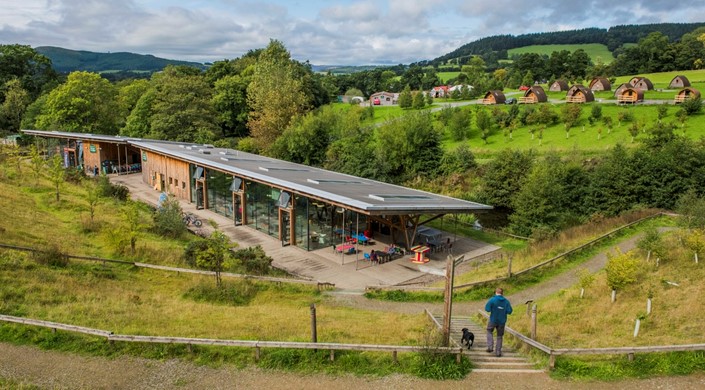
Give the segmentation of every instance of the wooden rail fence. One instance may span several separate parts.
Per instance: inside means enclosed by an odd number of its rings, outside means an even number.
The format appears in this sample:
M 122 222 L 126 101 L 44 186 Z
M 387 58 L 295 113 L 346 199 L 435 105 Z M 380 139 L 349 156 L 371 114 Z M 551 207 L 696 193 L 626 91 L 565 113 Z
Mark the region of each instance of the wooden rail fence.
M 260 360 L 262 348 L 311 349 L 330 350 L 330 361 L 335 360 L 335 351 L 344 350 L 366 352 L 391 352 L 394 362 L 397 363 L 397 353 L 402 352 L 428 352 L 452 354 L 456 354 L 456 361 L 460 361 L 463 352 L 463 348 L 441 347 L 407 346 L 364 344 L 327 343 L 268 341 L 240 340 L 231 340 L 200 338 L 170 337 L 115 334 L 109 331 L 34 319 L 30 319 L 0 314 L 0 321 L 50 328 L 52 331 L 61 330 L 97 336 L 104 337 L 111 343 L 116 341 L 129 342 L 176 344 L 191 345 L 204 345 L 255 348 L 255 359 Z
M 173 267 L 150 264 L 145 263 L 120 260 L 109 259 L 97 257 L 73 255 L 69 254 L 62 254 L 70 259 L 99 262 L 104 264 L 111 263 L 129 265 L 137 267 L 180 273 L 187 273 L 214 276 L 215 272 L 211 271 Z M 311 280 L 282 278 L 241 274 L 225 272 L 221 272 L 221 276 L 226 277 L 249 279 L 269 282 L 313 285 L 317 286 L 319 290 L 329 288 L 334 288 L 335 284 L 331 283 Z M 0 248 L 27 252 L 42 253 L 46 251 L 33 248 L 4 244 L 0 244 Z
M 642 353 L 679 352 L 684 351 L 705 351 L 705 344 L 688 344 L 660 346 L 636 346 L 618 347 L 596 348 L 568 348 L 554 349 L 524 335 L 519 332 L 508 327 L 505 327 L 505 332 L 508 333 L 525 344 L 549 355 L 549 369 L 555 369 L 555 356 L 568 355 L 627 355 L 630 361 L 633 360 L 635 353 Z M 487 319 L 490 317 L 486 312 L 479 310 L 480 315 Z
M 622 230 L 650 219 L 667 214 L 663 212 L 658 212 L 651 215 L 644 217 L 621 226 L 599 236 L 592 240 L 546 260 L 533 266 L 517 272 L 512 272 L 510 268 L 507 276 L 500 277 L 493 279 L 479 281 L 453 286 L 453 290 L 471 287 L 481 285 L 495 283 L 504 281 L 512 277 L 522 275 L 537 269 L 551 264 L 558 260 L 588 247 Z M 443 291 L 445 288 L 433 287 L 403 286 L 370 286 L 366 290 L 394 290 L 417 291 Z M 495 256 L 499 251 L 489 252 Z M 476 260 L 474 258 L 469 260 Z

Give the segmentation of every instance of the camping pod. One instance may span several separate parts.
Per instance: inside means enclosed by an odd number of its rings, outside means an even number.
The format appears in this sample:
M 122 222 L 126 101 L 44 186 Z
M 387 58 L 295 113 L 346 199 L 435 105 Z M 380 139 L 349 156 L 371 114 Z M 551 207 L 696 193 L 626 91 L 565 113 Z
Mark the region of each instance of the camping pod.
M 541 86 L 533 86 L 524 92 L 524 96 L 519 99 L 519 103 L 531 104 L 544 102 L 548 102 L 547 96 L 545 92 Z
M 611 84 L 608 79 L 600 77 L 592 79 L 589 85 L 590 90 L 595 91 L 610 91 L 611 89 Z
M 687 77 L 683 75 L 678 75 L 673 78 L 669 84 L 669 88 L 681 88 L 690 87 L 691 85 Z
M 644 91 L 641 89 L 633 87 L 625 88 L 617 98 L 618 103 L 627 103 L 634 104 L 643 101 L 644 97 Z
M 686 99 L 691 98 L 700 98 L 701 96 L 700 92 L 697 90 L 693 88 L 689 87 L 685 87 L 679 91 L 674 100 L 674 104 L 679 104 L 685 101 Z
M 570 88 L 567 82 L 563 80 L 556 80 L 550 85 L 549 90 L 549 91 L 553 92 L 566 91 Z
M 506 100 L 506 98 L 503 92 L 498 90 L 492 90 L 490 91 L 489 91 L 485 94 L 483 99 L 481 99 L 481 103 L 489 105 L 494 104 L 504 104 Z
M 594 101 L 594 95 L 592 91 L 588 88 L 580 84 L 576 84 L 571 87 L 567 92 L 566 97 L 566 103 L 585 103 Z

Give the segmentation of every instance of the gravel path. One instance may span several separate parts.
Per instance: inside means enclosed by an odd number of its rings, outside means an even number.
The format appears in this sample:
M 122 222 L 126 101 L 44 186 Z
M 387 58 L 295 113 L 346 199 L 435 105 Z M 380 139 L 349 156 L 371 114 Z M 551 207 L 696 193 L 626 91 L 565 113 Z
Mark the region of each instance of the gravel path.
M 239 369 L 229 366 L 214 368 L 200 366 L 187 362 L 176 360 L 159 361 L 124 356 L 112 359 L 101 357 L 89 357 L 53 351 L 44 351 L 32 346 L 18 346 L 0 342 L 0 378 L 11 381 L 21 386 L 28 385 L 49 389 L 257 389 L 344 389 L 357 388 L 386 390 L 391 389 L 448 389 L 467 388 L 516 389 L 520 388 L 543 389 L 611 389 L 640 390 L 645 388 L 664 389 L 705 388 L 705 374 L 698 374 L 685 377 L 670 377 L 622 381 L 613 383 L 599 382 L 569 382 L 552 380 L 547 374 L 522 374 L 472 373 L 461 381 L 431 381 L 403 375 L 394 375 L 381 378 L 348 376 L 331 376 L 323 374 L 306 375 L 253 368 Z M 398 303 L 367 300 L 359 295 L 335 294 L 337 301 L 342 304 L 374 310 L 419 313 L 425 308 L 435 311 L 442 310 L 441 306 L 422 303 Z M 518 303 L 530 298 L 535 299 L 574 285 L 578 279 L 574 270 L 557 276 L 543 283 L 507 297 Z M 485 302 L 464 302 L 453 305 L 456 315 L 473 315 Z M 595 272 L 603 268 L 607 259 L 604 252 L 583 263 L 583 267 Z M 624 251 L 634 248 L 639 237 L 635 236 L 617 245 Z

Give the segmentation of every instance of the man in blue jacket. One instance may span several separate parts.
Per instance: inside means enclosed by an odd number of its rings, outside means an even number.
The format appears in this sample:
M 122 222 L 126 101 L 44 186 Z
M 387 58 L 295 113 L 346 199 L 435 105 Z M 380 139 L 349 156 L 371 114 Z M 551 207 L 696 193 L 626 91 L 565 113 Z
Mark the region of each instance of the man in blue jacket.
M 490 313 L 490 317 L 487 327 L 487 352 L 491 353 L 495 352 L 497 357 L 502 356 L 502 349 L 503 337 L 508 314 L 512 314 L 512 308 L 510 302 L 503 295 L 503 288 L 496 288 L 494 297 L 493 297 L 486 303 L 485 310 Z M 493 339 L 493 332 L 495 328 L 497 331 L 497 338 L 496 347 L 493 349 L 494 344 Z

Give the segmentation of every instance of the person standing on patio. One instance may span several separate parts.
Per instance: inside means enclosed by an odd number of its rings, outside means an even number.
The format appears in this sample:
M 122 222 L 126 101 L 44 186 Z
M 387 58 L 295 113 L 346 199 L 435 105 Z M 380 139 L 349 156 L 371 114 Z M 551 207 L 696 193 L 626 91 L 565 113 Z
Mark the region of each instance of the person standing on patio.
M 507 315 L 512 313 L 512 307 L 509 301 L 503 295 L 503 289 L 498 287 L 495 291 L 495 296 L 488 300 L 484 309 L 491 314 L 487 326 L 487 352 L 491 353 L 494 351 L 497 357 L 502 357 L 502 351 L 503 337 L 507 319 Z M 493 338 L 493 332 L 496 328 L 497 334 L 496 346 L 494 345 Z

